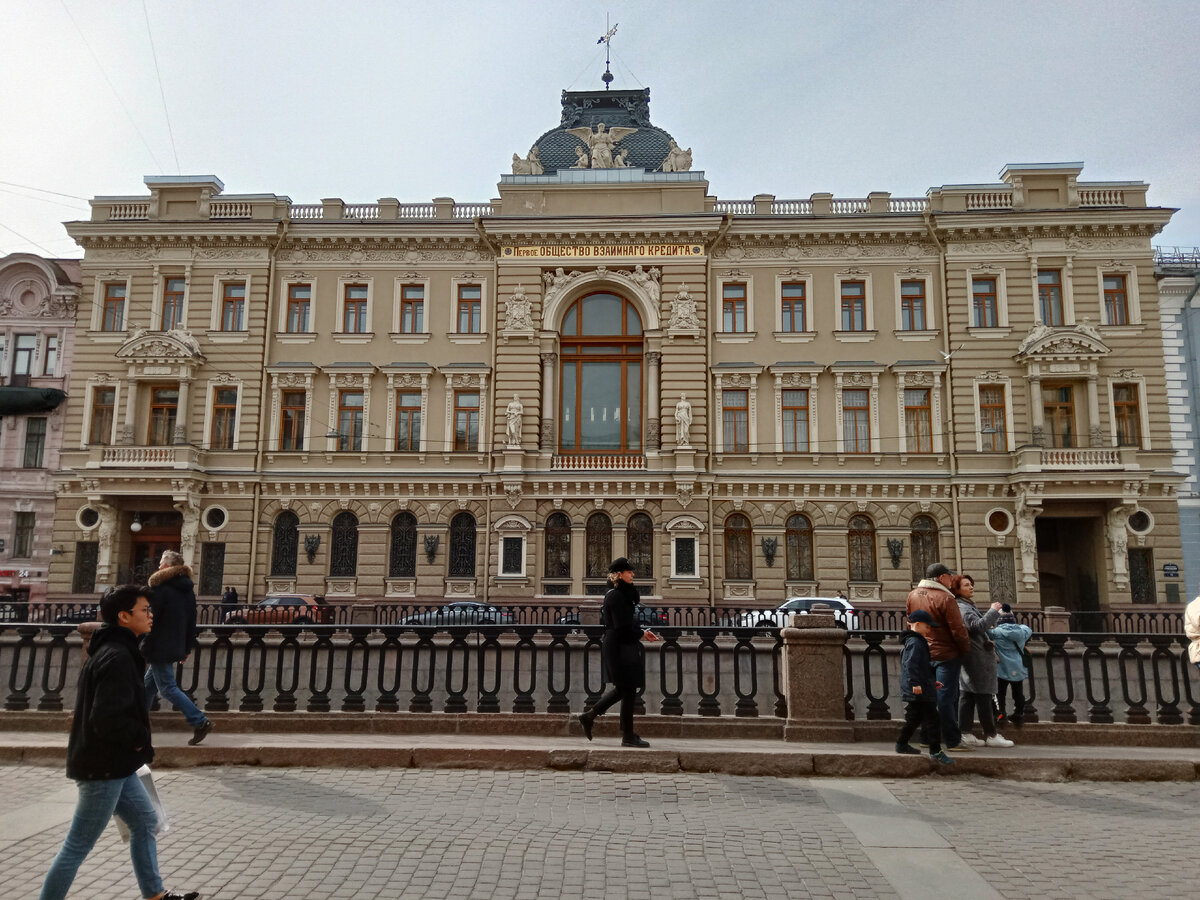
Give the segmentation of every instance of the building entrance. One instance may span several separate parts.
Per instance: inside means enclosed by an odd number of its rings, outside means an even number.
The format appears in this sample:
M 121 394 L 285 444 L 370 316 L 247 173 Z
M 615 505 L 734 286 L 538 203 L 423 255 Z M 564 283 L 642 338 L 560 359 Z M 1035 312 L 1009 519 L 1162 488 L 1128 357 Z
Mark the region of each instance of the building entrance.
M 1101 517 L 1086 515 L 1050 517 L 1044 514 L 1035 520 L 1040 595 L 1042 607 L 1059 606 L 1073 612 L 1087 613 L 1100 611 L 1102 603 L 1107 606 L 1108 592 L 1103 578 L 1106 571 Z
M 179 550 L 181 541 L 182 515 L 177 512 L 137 513 L 137 518 L 142 530 L 131 533 L 126 569 L 119 574 L 118 583 L 146 584 L 149 577 L 158 567 L 161 554 L 166 550 Z

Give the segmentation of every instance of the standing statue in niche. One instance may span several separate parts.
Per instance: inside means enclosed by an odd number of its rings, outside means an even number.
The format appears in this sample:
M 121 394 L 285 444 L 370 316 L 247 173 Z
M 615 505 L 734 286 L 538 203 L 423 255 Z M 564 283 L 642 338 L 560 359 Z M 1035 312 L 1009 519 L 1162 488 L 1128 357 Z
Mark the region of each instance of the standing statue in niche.
M 1108 512 L 1107 519 L 1109 541 L 1113 559 L 1113 572 L 1118 581 L 1128 578 L 1128 558 L 1127 554 L 1128 540 L 1127 526 L 1129 511 L 1123 506 L 1118 506 Z
M 521 444 L 521 430 L 523 411 L 523 405 L 519 399 L 518 394 L 514 393 L 512 401 L 506 407 L 506 443 L 509 448 L 519 448 Z
M 690 448 L 690 427 L 692 423 L 692 408 L 686 397 L 686 393 L 681 392 L 680 398 L 675 407 L 674 415 L 676 426 L 676 446 L 682 448 Z
M 636 128 L 615 127 L 609 130 L 602 121 L 598 124 L 595 133 L 588 127 L 565 129 L 570 134 L 587 143 L 590 154 L 590 167 L 596 169 L 610 169 L 615 167 L 614 159 L 615 143 L 636 132 Z M 580 150 L 576 149 L 582 164 L 584 156 Z M 575 167 L 586 167 L 586 163 Z

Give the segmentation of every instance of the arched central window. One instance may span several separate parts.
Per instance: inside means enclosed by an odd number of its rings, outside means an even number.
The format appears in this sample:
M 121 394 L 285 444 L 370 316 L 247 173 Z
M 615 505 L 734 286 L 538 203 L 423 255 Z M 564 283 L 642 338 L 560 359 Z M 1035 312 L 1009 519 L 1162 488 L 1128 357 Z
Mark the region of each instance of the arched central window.
M 560 449 L 563 453 L 597 452 L 606 453 L 640 452 L 642 444 L 642 321 L 633 304 L 621 297 L 607 292 L 598 292 L 581 297 L 566 310 L 561 330 Z
M 753 537 L 750 520 L 744 515 L 735 512 L 726 519 L 724 530 L 725 580 L 749 580 L 753 578 L 752 552 L 751 548 Z

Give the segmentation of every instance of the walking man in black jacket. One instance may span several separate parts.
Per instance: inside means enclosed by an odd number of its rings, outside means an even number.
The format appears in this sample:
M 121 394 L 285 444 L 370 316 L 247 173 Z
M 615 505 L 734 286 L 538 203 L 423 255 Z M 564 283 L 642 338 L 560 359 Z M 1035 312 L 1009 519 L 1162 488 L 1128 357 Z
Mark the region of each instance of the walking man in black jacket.
M 67 753 L 67 775 L 78 783 L 79 799 L 68 835 L 45 880 L 39 900 L 61 900 L 65 898 L 82 863 L 115 813 L 126 823 L 130 832 L 130 851 L 141 894 L 146 900 L 199 900 L 198 892 L 165 891 L 158 870 L 155 835 L 158 817 L 136 770 L 153 759 L 149 716 L 144 702 L 143 663 L 137 640 L 152 629 L 153 617 L 145 590 L 132 585 L 111 589 L 100 602 L 100 614 L 104 625 L 96 631 L 90 643 L 88 659 L 81 670 Z
M 147 710 L 151 707 L 159 693 L 182 712 L 194 732 L 188 744 L 197 745 L 213 730 L 213 724 L 176 684 L 175 666 L 187 657 L 197 642 L 197 608 L 190 568 L 185 565 L 182 554 L 168 549 L 161 556 L 159 569 L 149 577 L 150 599 L 156 627 L 143 643 L 141 652 L 149 665 L 144 679 Z

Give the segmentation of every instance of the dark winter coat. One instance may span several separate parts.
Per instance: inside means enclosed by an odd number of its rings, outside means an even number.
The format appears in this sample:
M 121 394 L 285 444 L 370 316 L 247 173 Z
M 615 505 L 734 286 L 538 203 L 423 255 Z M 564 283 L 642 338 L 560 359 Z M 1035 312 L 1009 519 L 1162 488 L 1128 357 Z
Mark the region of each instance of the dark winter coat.
M 602 658 L 605 680 L 617 687 L 643 688 L 645 681 L 645 668 L 641 640 L 644 631 L 636 623 L 636 607 L 641 597 L 633 585 L 618 581 L 605 595 L 601 616 L 601 623 L 604 627 L 602 646 Z
M 943 627 L 936 628 L 928 641 L 932 658 L 939 661 L 946 661 L 968 654 L 970 646 L 970 639 L 963 622 L 954 594 L 934 579 L 922 579 L 906 598 L 906 615 L 918 609 L 923 609 L 929 612 L 934 621 Z
M 994 608 L 982 613 L 971 601 L 959 596 L 957 601 L 962 618 L 970 637 L 970 651 L 964 659 L 960 677 L 962 691 L 979 694 L 996 694 L 998 686 L 997 677 L 997 657 L 994 644 L 989 635 L 990 630 L 998 621 L 1000 612 Z
M 157 570 L 149 578 L 149 599 L 153 615 L 153 629 L 143 640 L 142 653 L 148 663 L 175 663 L 187 657 L 197 642 L 197 608 L 190 567 L 174 566 Z
M 144 676 L 145 662 L 138 650 L 138 638 L 124 626 L 105 625 L 95 632 L 89 646 L 89 656 L 80 673 L 76 701 L 67 752 L 67 776 L 77 780 L 101 780 L 125 778 L 153 759 L 149 716 L 145 701 Z
M 908 702 L 923 702 L 936 703 L 937 696 L 935 676 L 931 661 L 929 644 L 925 638 L 914 631 L 906 631 L 903 635 L 903 647 L 901 657 L 901 682 L 902 698 Z M 913 686 L 920 686 L 923 691 L 919 695 L 913 692 Z

